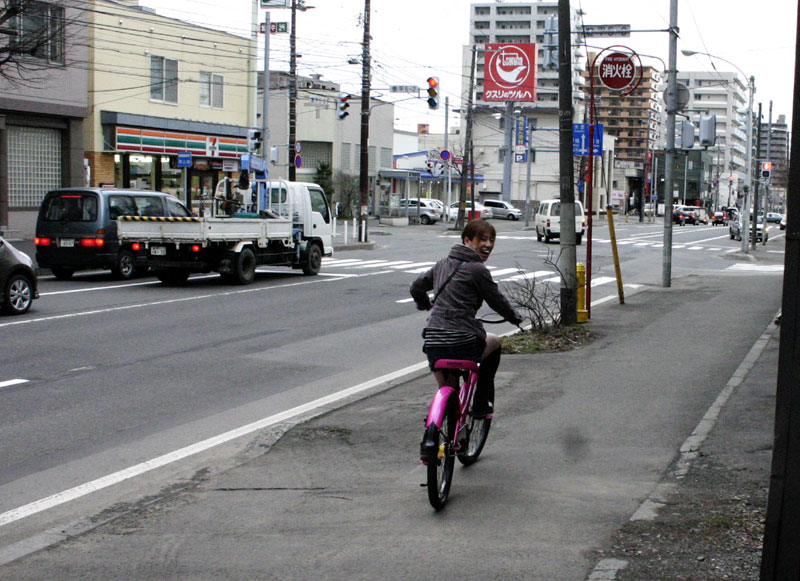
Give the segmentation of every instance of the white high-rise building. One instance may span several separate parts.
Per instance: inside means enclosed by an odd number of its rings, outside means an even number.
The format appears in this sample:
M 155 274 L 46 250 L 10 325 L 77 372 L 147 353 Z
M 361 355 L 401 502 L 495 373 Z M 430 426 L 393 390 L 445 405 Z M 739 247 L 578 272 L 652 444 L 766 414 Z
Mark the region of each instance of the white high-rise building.
M 677 82 L 686 86 L 689 92 L 689 100 L 683 113 L 689 116 L 689 120 L 699 129 L 700 116 L 716 115 L 716 144 L 708 149 L 713 153 L 714 166 L 712 171 L 715 181 L 715 207 L 736 205 L 737 198 L 743 197 L 746 180 L 748 88 L 747 81 L 734 72 L 706 71 L 680 71 L 677 75 Z

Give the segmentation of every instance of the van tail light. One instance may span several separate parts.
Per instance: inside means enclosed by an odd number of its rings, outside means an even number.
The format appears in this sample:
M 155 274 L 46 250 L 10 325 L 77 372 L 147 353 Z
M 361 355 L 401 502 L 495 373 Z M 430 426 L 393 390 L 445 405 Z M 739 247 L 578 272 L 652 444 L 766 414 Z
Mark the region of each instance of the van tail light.
M 88 238 L 79 240 L 82 247 L 103 247 L 105 242 L 103 238 Z
M 195 244 L 196 245 L 192 245 L 191 250 L 195 253 L 199 253 L 201 250 L 201 245 Z
M 547 219 L 546 223 L 546 227 L 549 228 L 551 227 L 551 223 L 550 219 Z
M 35 237 L 34 240 L 36 246 L 49 246 L 53 243 L 51 238 L 41 237 Z
M 132 245 L 132 250 L 137 251 L 141 251 L 142 247 L 141 243 L 135 242 Z

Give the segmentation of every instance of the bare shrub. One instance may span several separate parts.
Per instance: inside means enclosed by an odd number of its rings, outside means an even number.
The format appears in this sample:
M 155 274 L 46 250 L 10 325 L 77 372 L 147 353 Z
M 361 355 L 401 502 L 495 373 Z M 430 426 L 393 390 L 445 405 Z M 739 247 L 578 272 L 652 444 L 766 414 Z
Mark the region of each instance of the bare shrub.
M 560 285 L 564 281 L 564 277 L 551 251 L 543 263 L 553 270 L 553 275 L 539 279 L 526 272 L 517 264 L 518 269 L 522 278 L 510 282 L 506 293 L 512 305 L 519 310 L 530 324 L 532 332 L 544 332 L 561 327 L 562 318 L 561 316 Z M 550 279 L 557 278 L 559 283 Z

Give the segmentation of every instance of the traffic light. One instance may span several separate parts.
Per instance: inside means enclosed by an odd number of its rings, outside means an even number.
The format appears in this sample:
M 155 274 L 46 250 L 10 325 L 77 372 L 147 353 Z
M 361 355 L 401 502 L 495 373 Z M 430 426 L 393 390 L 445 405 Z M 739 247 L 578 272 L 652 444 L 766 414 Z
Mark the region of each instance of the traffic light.
M 341 120 L 350 114 L 347 110 L 349 107 L 349 100 L 351 97 L 351 95 L 346 93 L 341 93 L 338 100 L 337 107 L 337 117 Z
M 763 162 L 762 165 L 762 169 L 761 174 L 763 178 L 769 178 L 771 174 L 772 164 L 771 162 Z
M 427 91 L 428 97 L 427 102 L 430 109 L 438 109 L 439 105 L 439 77 L 429 77 L 427 80 L 427 84 L 428 86 Z
M 247 147 L 249 152 L 253 153 L 257 152 L 260 148 L 262 144 L 262 131 L 259 129 L 252 129 L 252 128 L 248 130 Z

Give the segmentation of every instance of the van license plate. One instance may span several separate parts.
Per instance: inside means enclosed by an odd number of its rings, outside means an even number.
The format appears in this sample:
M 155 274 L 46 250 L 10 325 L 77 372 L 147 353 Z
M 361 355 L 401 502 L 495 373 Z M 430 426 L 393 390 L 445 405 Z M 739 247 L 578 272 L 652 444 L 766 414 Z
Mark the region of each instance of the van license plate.
M 166 247 L 160 246 L 151 246 L 150 253 L 155 256 L 165 256 L 166 254 Z
M 59 242 L 59 246 L 62 247 L 70 247 L 68 248 L 74 247 L 74 239 L 60 239 Z

